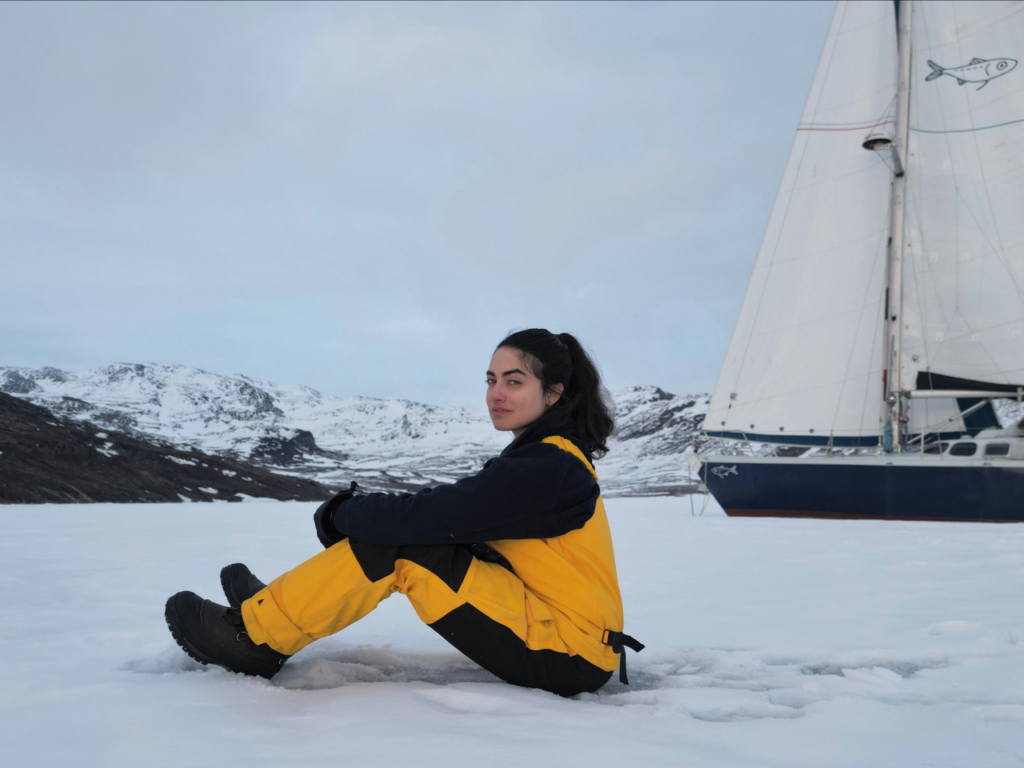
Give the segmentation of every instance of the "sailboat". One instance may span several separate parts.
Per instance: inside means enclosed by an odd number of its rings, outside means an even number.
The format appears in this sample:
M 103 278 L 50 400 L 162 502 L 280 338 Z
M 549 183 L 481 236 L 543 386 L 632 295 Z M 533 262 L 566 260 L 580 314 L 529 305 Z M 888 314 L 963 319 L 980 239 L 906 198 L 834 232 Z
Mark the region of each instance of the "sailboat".
M 718 452 L 698 451 L 689 461 L 715 498 L 729 515 L 989 521 L 1024 521 L 1024 422 L 1001 425 L 992 402 L 1000 398 L 1024 399 L 1024 66 L 1024 2 L 839 1 L 833 18 L 701 433 Z

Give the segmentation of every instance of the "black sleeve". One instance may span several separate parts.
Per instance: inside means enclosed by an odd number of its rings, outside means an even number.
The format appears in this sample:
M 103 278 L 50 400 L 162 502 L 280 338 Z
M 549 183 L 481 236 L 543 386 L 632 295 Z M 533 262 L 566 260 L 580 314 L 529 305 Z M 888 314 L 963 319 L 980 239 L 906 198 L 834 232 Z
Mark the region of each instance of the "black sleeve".
M 373 493 L 348 499 L 336 512 L 335 521 L 339 530 L 356 540 L 368 543 L 396 545 L 474 543 L 507 539 L 544 538 L 559 536 L 583 526 L 592 515 L 600 492 L 596 481 L 579 459 L 551 444 L 531 443 L 490 461 L 474 476 L 411 494 Z

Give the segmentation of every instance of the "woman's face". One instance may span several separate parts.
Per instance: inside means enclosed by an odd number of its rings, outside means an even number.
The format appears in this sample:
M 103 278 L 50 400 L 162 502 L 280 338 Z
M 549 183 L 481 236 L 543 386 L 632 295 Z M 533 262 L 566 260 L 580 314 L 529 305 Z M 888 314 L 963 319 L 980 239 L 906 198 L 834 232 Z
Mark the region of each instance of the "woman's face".
M 523 361 L 521 353 L 514 349 L 502 347 L 494 352 L 487 374 L 487 403 L 490 416 L 495 429 L 502 431 L 510 431 L 517 437 L 559 399 L 562 385 L 555 386 L 558 391 L 545 393 L 540 379 L 531 373 Z

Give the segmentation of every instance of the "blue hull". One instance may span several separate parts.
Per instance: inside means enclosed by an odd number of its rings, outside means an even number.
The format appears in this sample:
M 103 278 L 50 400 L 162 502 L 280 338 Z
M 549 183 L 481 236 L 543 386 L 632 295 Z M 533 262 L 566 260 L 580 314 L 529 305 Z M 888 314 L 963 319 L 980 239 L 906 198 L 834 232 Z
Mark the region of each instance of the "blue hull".
M 768 458 L 763 460 L 715 456 L 700 465 L 700 477 L 727 514 L 737 516 L 856 518 L 990 522 L 1024 522 L 1024 462 L 987 465 L 973 464 L 915 464 L 911 461 L 850 462 L 839 458 L 816 461 Z

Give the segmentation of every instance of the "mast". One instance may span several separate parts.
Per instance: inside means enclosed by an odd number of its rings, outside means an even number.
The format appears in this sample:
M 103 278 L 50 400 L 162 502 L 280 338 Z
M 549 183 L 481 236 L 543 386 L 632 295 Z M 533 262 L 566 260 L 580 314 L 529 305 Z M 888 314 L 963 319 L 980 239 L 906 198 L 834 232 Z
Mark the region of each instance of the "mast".
M 904 236 L 904 210 L 906 191 L 906 169 L 911 55 L 911 21 L 913 6 L 912 0 L 896 0 L 899 66 L 898 73 L 895 145 L 892 152 L 893 170 L 891 201 L 891 217 L 888 262 L 887 309 L 887 384 L 886 401 L 889 407 L 889 427 L 891 431 L 891 444 L 885 447 L 895 452 L 902 452 L 904 443 L 902 383 L 900 374 L 902 337 L 901 330 Z

